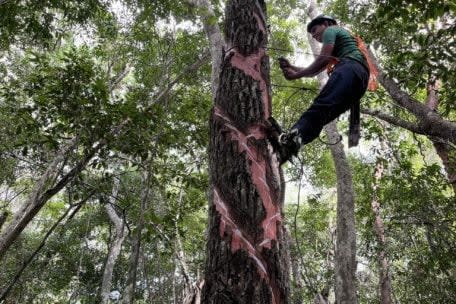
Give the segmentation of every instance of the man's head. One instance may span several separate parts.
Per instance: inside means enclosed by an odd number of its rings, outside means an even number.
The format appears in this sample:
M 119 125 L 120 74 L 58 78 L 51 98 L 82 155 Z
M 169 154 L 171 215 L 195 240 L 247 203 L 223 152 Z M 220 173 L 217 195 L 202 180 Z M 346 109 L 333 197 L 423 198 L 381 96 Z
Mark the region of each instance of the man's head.
M 313 38 L 320 42 L 322 41 L 322 35 L 325 29 L 329 26 L 333 25 L 337 25 L 337 22 L 333 17 L 326 15 L 321 14 L 312 20 L 307 26 L 307 31 L 311 34 Z

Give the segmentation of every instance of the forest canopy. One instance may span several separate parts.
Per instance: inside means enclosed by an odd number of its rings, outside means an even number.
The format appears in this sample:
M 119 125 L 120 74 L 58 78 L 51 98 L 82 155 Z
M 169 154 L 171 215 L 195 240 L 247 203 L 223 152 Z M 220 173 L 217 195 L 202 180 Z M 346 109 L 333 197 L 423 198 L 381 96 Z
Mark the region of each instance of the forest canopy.
M 0 303 L 185 303 L 204 282 L 210 181 L 208 167 L 209 123 L 217 83 L 212 72 L 214 45 L 210 42 L 211 26 L 223 30 L 226 1 L 117 0 L 111 1 L 0 0 L 0 205 Z M 377 1 L 327 0 L 318 2 L 319 10 L 336 18 L 341 25 L 364 38 L 380 70 L 378 91 L 366 93 L 361 102 L 361 141 L 358 147 L 347 149 L 348 114 L 342 115 L 337 123 L 352 174 L 356 228 L 357 297 L 359 303 L 381 303 L 379 281 L 382 270 L 379 252 L 388 260 L 393 303 L 449 303 L 454 301 L 456 286 L 456 116 L 455 69 L 456 5 L 451 1 Z M 296 162 L 283 166 L 286 183 L 284 225 L 289 234 L 290 303 L 311 303 L 317 295 L 324 295 L 329 303 L 336 303 L 334 290 L 338 175 L 330 147 L 334 140 L 323 133 L 319 139 L 303 147 Z M 319 84 L 315 78 L 288 82 L 280 71 L 277 58 L 282 56 L 306 66 L 313 56 L 306 31 L 309 3 L 305 1 L 266 0 L 268 39 L 266 52 L 269 57 L 273 116 L 285 127 L 296 121 L 318 92 Z M 379 219 L 383 225 L 382 235 L 376 230 Z

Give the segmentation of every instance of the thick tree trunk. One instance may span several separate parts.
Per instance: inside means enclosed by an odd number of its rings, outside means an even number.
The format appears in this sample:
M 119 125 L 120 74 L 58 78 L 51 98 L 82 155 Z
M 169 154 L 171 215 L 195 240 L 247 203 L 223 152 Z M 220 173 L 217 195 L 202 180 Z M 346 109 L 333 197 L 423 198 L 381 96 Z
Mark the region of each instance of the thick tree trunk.
M 132 240 L 132 247 L 129 264 L 129 269 L 127 283 L 123 303 L 126 304 L 130 304 L 134 303 L 136 280 L 138 264 L 140 252 L 141 241 L 142 235 L 142 231 L 144 227 L 145 218 L 145 214 L 147 207 L 150 195 L 150 176 L 149 167 L 143 174 L 141 199 L 141 203 L 140 212 L 137 224 L 136 230 L 136 234 Z
M 112 278 L 114 267 L 121 250 L 122 245 L 126 236 L 125 229 L 125 224 L 123 220 L 116 212 L 112 204 L 116 203 L 116 198 L 118 194 L 120 186 L 120 181 L 116 179 L 113 185 L 112 194 L 109 203 L 105 205 L 105 209 L 109 217 L 115 228 L 115 232 L 114 239 L 110 247 L 104 269 L 101 291 L 101 303 L 109 303 L 109 295 L 111 290 L 112 282 Z
M 234 0 L 227 3 L 226 10 L 225 34 L 228 44 L 228 52 L 223 59 L 220 83 L 210 121 L 211 137 L 209 150 L 211 183 L 209 217 L 209 230 L 205 276 L 205 283 L 202 293 L 202 303 L 247 303 L 251 304 L 288 303 L 289 285 L 288 269 L 282 221 L 283 186 L 281 174 L 276 156 L 266 138 L 265 123 L 271 112 L 269 81 L 269 60 L 263 48 L 266 44 L 265 2 L 260 0 Z
M 354 194 L 351 170 L 349 165 L 343 148 L 343 144 L 339 141 L 340 136 L 337 130 L 336 121 L 334 121 L 325 126 L 325 131 L 328 137 L 329 141 L 337 144 L 330 145 L 330 149 L 332 154 L 336 169 L 337 183 L 337 235 L 335 264 L 336 298 L 336 303 L 341 304 L 350 304 L 357 303 L 356 294 L 356 235 L 354 205 Z M 308 16 L 313 19 L 318 15 L 316 8 L 315 2 L 311 1 L 308 11 Z M 308 35 L 313 54 L 320 54 L 320 49 L 316 41 Z M 320 87 L 323 87 L 327 80 L 325 74 L 321 73 L 318 77 L 320 83 Z

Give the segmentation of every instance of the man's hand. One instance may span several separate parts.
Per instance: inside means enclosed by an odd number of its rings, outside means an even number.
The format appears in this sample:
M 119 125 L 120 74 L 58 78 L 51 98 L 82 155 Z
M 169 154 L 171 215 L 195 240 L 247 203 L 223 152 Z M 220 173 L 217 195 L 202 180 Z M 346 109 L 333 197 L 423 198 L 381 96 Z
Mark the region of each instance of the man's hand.
M 280 67 L 282 70 L 286 68 L 292 67 L 291 66 L 291 65 L 289 61 L 283 57 L 279 57 L 278 59 Z
M 291 65 L 289 61 L 283 57 L 279 57 L 281 58 L 278 58 L 280 67 L 281 68 L 285 78 L 288 80 L 298 79 L 297 78 L 297 72 L 296 68 L 292 65 Z
M 296 71 L 291 67 L 285 67 L 287 68 L 282 68 L 283 73 L 285 78 L 288 80 L 293 80 L 299 78 L 299 77 Z

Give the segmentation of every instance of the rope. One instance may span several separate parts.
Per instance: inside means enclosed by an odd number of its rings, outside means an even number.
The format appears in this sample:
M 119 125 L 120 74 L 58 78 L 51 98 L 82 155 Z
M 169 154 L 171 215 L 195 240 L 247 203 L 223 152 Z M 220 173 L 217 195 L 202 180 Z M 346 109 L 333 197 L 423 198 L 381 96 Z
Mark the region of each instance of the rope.
M 272 50 L 281 52 L 292 53 L 304 54 L 308 55 L 325 57 L 338 60 L 339 58 L 335 56 L 318 54 L 312 52 L 308 52 L 292 50 L 279 48 L 272 47 L 266 46 L 260 46 L 260 48 L 262 48 L 266 50 Z M 243 44 L 245 45 L 234 45 L 224 51 L 224 55 L 225 54 L 236 48 L 244 46 L 251 46 L 247 44 Z
M 264 46 L 260 47 L 268 50 L 273 50 L 282 52 L 306 54 L 316 56 L 321 56 L 330 58 L 334 59 L 338 59 L 338 58 L 334 56 L 317 54 L 310 52 L 295 51 L 293 50 L 279 48 Z M 295 95 L 300 91 L 309 91 L 318 92 L 318 90 L 313 88 L 306 87 L 292 86 L 285 85 L 271 84 L 271 86 L 286 88 L 291 88 L 296 89 L 288 98 L 287 96 L 286 102 L 287 102 Z M 319 141 L 324 144 L 330 146 L 336 145 L 342 141 L 342 136 L 340 136 L 340 137 L 337 141 L 333 143 L 327 142 L 318 137 Z M 224 51 L 224 55 L 230 51 L 235 48 L 244 45 L 235 45 Z
M 302 274 L 303 279 L 307 286 L 313 293 L 317 293 L 317 291 L 311 280 L 310 281 L 309 276 L 307 272 L 307 269 L 304 262 L 304 256 L 299 239 L 297 233 L 297 219 L 300 207 L 301 191 L 303 174 L 304 172 L 304 163 L 299 159 L 301 165 L 300 167 L 299 176 L 298 193 L 296 210 L 294 216 L 293 228 L 294 232 L 294 236 L 297 249 L 299 253 L 299 256 L 302 267 L 304 274 Z
M 342 135 L 339 135 L 339 139 L 335 142 L 333 143 L 327 142 L 321 139 L 321 137 L 318 137 L 318 140 L 322 143 L 329 146 L 332 146 L 336 145 L 341 142 L 343 138 Z
M 317 89 L 315 88 L 305 87 L 293 86 L 283 85 L 275 84 L 271 83 L 271 86 L 281 88 L 290 88 L 298 90 L 309 91 L 317 91 Z

